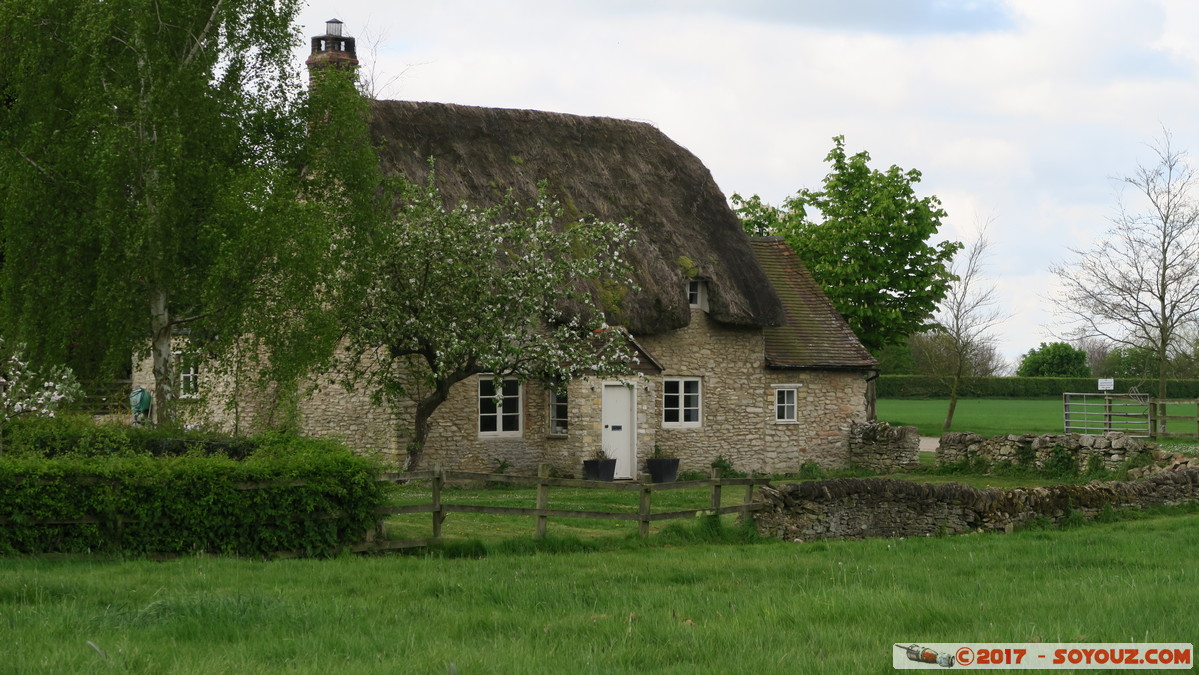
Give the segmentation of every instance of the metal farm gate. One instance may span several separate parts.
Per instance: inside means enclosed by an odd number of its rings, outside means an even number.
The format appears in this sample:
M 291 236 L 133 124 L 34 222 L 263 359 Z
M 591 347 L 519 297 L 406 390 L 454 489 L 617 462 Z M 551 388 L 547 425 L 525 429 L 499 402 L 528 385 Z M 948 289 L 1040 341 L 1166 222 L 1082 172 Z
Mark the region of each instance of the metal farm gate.
M 1077 393 L 1063 393 L 1064 429 L 1066 433 L 1094 434 L 1119 431 L 1131 436 L 1155 439 L 1170 437 L 1199 437 L 1199 400 L 1171 400 L 1150 398 L 1147 394 Z
M 1064 433 L 1099 434 L 1114 431 L 1119 431 L 1133 437 L 1147 437 L 1151 436 L 1150 413 L 1150 399 L 1148 395 L 1136 394 L 1086 393 L 1063 393 Z

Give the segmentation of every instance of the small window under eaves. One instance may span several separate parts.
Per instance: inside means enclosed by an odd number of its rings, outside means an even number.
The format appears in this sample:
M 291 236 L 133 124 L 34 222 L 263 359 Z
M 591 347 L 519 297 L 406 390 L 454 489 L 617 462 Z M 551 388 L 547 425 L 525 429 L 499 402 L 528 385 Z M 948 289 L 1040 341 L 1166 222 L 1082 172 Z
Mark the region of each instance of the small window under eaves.
M 704 311 L 708 311 L 708 299 L 707 284 L 706 280 L 700 279 L 691 279 L 688 283 L 688 298 L 689 306 Z

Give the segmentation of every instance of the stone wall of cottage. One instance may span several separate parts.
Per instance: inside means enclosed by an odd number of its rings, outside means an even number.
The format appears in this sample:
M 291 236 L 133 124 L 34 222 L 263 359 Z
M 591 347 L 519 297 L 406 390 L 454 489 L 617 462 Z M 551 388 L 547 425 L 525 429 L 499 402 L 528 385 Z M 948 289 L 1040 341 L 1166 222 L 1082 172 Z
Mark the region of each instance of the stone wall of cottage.
M 664 369 L 662 377 L 698 377 L 702 379 L 702 424 L 695 428 L 658 428 L 656 442 L 679 458 L 681 470 L 707 470 L 714 458 L 725 457 L 737 470 L 770 473 L 796 472 L 803 463 L 814 462 L 830 469 L 847 465 L 849 425 L 866 420 L 866 383 L 861 372 L 766 369 L 764 337 L 760 329 L 725 326 L 713 321 L 703 312 L 693 311 L 691 325 L 669 333 L 638 339 Z M 775 421 L 775 391 L 778 386 L 797 388 L 797 422 Z M 662 418 L 661 395 L 657 397 L 652 420 L 660 427 Z
M 586 378 L 573 381 L 567 385 L 568 425 L 567 434 L 550 433 L 550 390 L 536 383 L 526 383 L 523 392 L 523 428 L 519 437 L 487 437 L 478 433 L 478 378 L 470 378 L 454 387 L 449 398 L 434 415 L 423 462 L 426 467 L 437 463 L 446 468 L 469 471 L 496 471 L 501 465 L 511 473 L 535 474 L 540 463 L 549 464 L 558 475 L 572 477 L 581 475 L 582 461 L 601 449 L 601 410 L 604 381 Z M 652 449 L 654 440 L 653 429 L 648 423 L 656 396 L 656 385 L 647 377 L 634 376 L 622 381 L 633 388 L 638 432 L 634 450 L 639 464 Z
M 1073 517 L 1094 518 L 1105 509 L 1134 508 L 1199 501 L 1199 469 L 1190 469 L 1159 473 L 1141 480 L 1122 482 L 1096 482 L 1086 485 L 1064 485 L 1026 489 L 980 489 L 955 483 L 936 485 L 878 478 L 817 481 L 759 488 L 758 498 L 764 502 L 764 509 L 755 514 L 756 527 L 762 535 L 792 541 L 844 538 L 929 536 L 991 530 L 1010 531 L 1040 517 L 1052 525 Z
M 645 469 L 643 462 L 657 447 L 680 458 L 681 470 L 708 471 L 712 461 L 722 456 L 738 470 L 789 474 L 810 461 L 829 469 L 843 467 L 850 462 L 849 436 L 852 423 L 866 421 L 866 381 L 860 372 L 766 369 L 764 361 L 764 340 L 761 329 L 724 326 L 695 310 L 691 325 L 670 333 L 639 338 L 641 345 L 665 368 L 662 376 L 632 376 L 626 381 L 633 387 L 637 429 L 633 477 Z M 560 476 L 579 476 L 582 462 L 601 447 L 601 405 L 604 382 L 582 379 L 568 384 L 569 430 L 564 436 L 549 433 L 549 392 L 535 383 L 524 386 L 524 427 L 519 437 L 483 437 L 478 432 L 477 377 L 457 384 L 434 416 L 421 465 L 463 470 L 534 473 L 540 463 L 548 463 Z M 358 451 L 379 453 L 396 465 L 403 465 L 412 425 L 412 405 L 396 411 L 370 403 L 368 391 L 348 391 L 332 381 L 280 409 L 278 392 L 253 390 L 232 377 L 200 371 L 204 401 L 189 402 L 184 420 L 228 431 L 250 432 L 292 424 L 303 434 L 339 439 Z M 698 377 L 702 383 L 702 422 L 696 428 L 662 428 L 662 377 Z M 797 390 L 797 421 L 775 421 L 775 391 L 780 386 Z M 151 386 L 148 362 L 135 368 L 134 386 Z M 234 408 L 223 404 L 236 399 Z
M 1127 436 L 1121 432 L 1111 432 L 1100 435 L 1078 434 L 1040 435 L 1030 434 L 987 437 L 967 432 L 951 432 L 942 435 L 936 453 L 938 464 L 952 464 L 979 459 L 991 463 L 1003 462 L 1042 468 L 1058 446 L 1067 451 L 1077 460 L 1079 471 L 1086 471 L 1094 456 L 1107 470 L 1114 470 L 1127 460 L 1149 451 L 1149 444 L 1138 438 Z
M 358 452 L 378 454 L 390 462 L 402 462 L 403 446 L 396 444 L 397 417 L 388 407 L 371 404 L 369 393 L 363 390 L 348 391 L 332 379 L 300 383 L 298 396 L 282 393 L 274 387 L 262 388 L 252 383 L 252 378 L 234 372 L 218 371 L 211 362 L 199 364 L 199 397 L 177 400 L 179 422 L 185 425 L 240 434 L 252 434 L 275 428 L 295 428 L 300 434 L 339 440 Z M 131 385 L 153 391 L 152 361 L 147 359 L 134 363 Z

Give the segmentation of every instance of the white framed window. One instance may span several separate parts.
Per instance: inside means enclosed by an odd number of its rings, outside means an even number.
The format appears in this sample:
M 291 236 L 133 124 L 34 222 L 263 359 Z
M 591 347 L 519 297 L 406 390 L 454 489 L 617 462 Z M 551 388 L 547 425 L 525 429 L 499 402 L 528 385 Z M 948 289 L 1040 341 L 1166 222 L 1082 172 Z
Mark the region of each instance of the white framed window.
M 519 437 L 523 430 L 523 386 L 516 378 L 506 378 L 498 379 L 484 374 L 478 378 L 478 414 L 479 435 L 496 437 L 505 436 Z
M 195 355 L 186 352 L 176 351 L 172 355 L 176 366 L 177 382 L 176 393 L 179 398 L 195 398 L 200 395 L 199 386 L 199 370 Z
M 569 425 L 568 418 L 568 398 L 565 392 L 559 393 L 551 390 L 549 398 L 549 434 L 556 436 L 564 436 L 568 434 Z
M 663 427 L 701 427 L 702 413 L 702 384 L 700 378 L 666 378 L 663 382 Z
M 690 307 L 707 311 L 708 307 L 707 292 L 707 285 L 705 281 L 701 279 L 691 279 L 688 283 L 688 302 Z
M 785 423 L 797 421 L 797 389 L 793 387 L 775 389 L 775 400 L 776 422 Z

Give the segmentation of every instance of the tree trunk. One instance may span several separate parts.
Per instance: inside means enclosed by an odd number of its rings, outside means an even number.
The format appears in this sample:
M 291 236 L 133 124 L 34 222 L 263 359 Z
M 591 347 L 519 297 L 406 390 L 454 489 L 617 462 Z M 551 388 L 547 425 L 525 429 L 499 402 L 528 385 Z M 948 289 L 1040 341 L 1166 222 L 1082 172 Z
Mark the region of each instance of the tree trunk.
M 407 446 L 407 455 L 404 470 L 409 471 L 418 470 L 430 429 L 432 415 L 443 402 L 447 399 L 453 383 L 439 382 L 430 394 L 419 400 L 416 407 L 413 424 L 413 434 Z
M 964 360 L 959 354 L 958 361 L 958 366 L 950 382 L 950 398 L 946 418 L 941 429 L 944 431 L 950 430 L 958 401 L 961 381 L 964 375 Z
M 1167 406 L 1164 402 L 1167 398 L 1168 393 L 1167 382 L 1167 368 L 1168 364 L 1166 347 L 1167 345 L 1166 340 L 1164 336 L 1158 351 L 1158 391 L 1157 396 L 1158 400 L 1163 402 L 1158 404 L 1158 427 L 1157 432 L 1164 435 L 1167 431 Z
M 960 377 L 956 377 L 952 380 L 949 403 L 946 417 L 942 427 L 943 432 L 951 429 L 958 399 Z
M 163 289 L 152 290 L 150 301 L 154 387 L 154 397 L 152 403 L 152 420 L 157 426 L 174 420 L 174 413 L 172 379 L 172 351 L 171 347 L 172 329 L 167 294 Z

